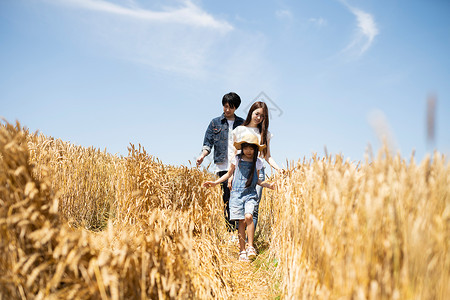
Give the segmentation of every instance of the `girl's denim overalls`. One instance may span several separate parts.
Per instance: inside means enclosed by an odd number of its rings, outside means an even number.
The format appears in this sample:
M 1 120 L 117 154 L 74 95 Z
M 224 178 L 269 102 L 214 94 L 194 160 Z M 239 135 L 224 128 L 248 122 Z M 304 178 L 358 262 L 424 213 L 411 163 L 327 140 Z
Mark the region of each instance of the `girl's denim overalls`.
M 253 214 L 256 206 L 258 197 L 256 189 L 258 178 L 256 168 L 253 175 L 252 182 L 250 186 L 246 188 L 245 186 L 253 163 L 242 160 L 238 155 L 236 166 L 234 174 L 230 199 L 230 220 L 241 220 L 245 219 L 245 214 Z

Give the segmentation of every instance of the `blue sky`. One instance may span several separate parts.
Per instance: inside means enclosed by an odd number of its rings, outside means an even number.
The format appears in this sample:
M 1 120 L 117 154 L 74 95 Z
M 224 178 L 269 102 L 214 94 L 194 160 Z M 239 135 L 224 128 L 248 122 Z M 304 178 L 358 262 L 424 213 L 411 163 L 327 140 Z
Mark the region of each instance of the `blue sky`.
M 10 122 L 17 120 L 30 129 L 79 145 L 104 149 L 113 154 L 126 155 L 129 143 L 143 145 L 148 152 L 168 164 L 187 164 L 200 153 L 205 129 L 212 118 L 222 114 L 221 97 L 232 90 L 241 96 L 242 104 L 236 113 L 245 118 L 249 105 L 260 95 L 267 101 L 272 113 L 269 130 L 273 133 L 272 154 L 278 163 L 312 157 L 312 153 L 324 154 L 324 145 L 331 154 L 341 153 L 351 160 L 362 160 L 370 143 L 375 153 L 380 148 L 380 136 L 386 136 L 394 150 L 409 158 L 414 149 L 418 161 L 434 149 L 450 155 L 450 0 L 384 0 L 348 1 L 328 0 L 280 1 L 193 1 L 95 0 L 1 0 L 0 5 L 0 115 Z M 429 97 L 436 97 L 434 142 L 427 143 L 426 104 Z

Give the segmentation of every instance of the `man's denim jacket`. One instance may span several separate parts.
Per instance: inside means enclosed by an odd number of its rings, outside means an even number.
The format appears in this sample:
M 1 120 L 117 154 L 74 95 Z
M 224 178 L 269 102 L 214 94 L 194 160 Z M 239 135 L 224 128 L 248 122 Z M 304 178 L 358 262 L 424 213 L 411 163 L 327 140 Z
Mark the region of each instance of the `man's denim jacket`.
M 203 150 L 208 151 L 208 156 L 211 151 L 214 146 L 214 162 L 215 164 L 224 162 L 226 159 L 228 151 L 228 136 L 229 126 L 226 118 L 223 113 L 221 116 L 213 119 L 210 123 L 206 131 L 203 144 Z M 235 115 L 235 119 L 233 125 L 233 129 L 240 125 L 242 125 L 245 120 Z

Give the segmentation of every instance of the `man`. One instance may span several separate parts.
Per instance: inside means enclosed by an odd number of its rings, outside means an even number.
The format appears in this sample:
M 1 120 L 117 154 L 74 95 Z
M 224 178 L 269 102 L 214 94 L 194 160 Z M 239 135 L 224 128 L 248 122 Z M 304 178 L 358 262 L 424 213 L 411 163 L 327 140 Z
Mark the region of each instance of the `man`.
M 206 131 L 203 144 L 202 153 L 197 159 L 197 167 L 202 163 L 204 158 L 211 153 L 211 152 L 214 147 L 214 162 L 216 166 L 215 173 L 220 177 L 227 173 L 231 160 L 235 154 L 235 150 L 233 145 L 232 130 L 238 126 L 243 124 L 245 120 L 235 115 L 235 110 L 241 105 L 241 99 L 236 93 L 232 92 L 224 95 L 222 99 L 223 110 L 223 114 L 211 121 Z M 228 187 L 228 181 L 221 183 L 225 208 L 224 209 L 224 214 L 227 224 L 228 231 L 233 231 L 236 227 L 234 221 L 230 223 L 229 212 L 229 205 L 230 191 Z

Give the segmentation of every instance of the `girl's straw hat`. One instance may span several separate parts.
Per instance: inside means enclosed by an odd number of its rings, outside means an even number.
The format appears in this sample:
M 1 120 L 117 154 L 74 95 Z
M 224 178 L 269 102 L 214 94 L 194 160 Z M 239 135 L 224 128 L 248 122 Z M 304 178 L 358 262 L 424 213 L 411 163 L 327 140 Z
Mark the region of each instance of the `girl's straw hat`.
M 260 145 L 259 142 L 258 138 L 256 135 L 252 134 L 248 134 L 244 136 L 243 136 L 241 140 L 234 143 L 234 145 L 237 150 L 241 150 L 241 146 L 243 143 L 254 144 L 258 146 L 260 152 L 261 151 L 267 146 L 263 145 Z

